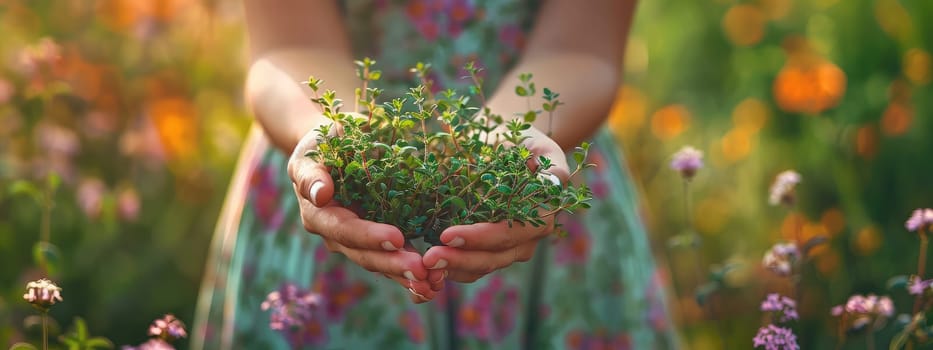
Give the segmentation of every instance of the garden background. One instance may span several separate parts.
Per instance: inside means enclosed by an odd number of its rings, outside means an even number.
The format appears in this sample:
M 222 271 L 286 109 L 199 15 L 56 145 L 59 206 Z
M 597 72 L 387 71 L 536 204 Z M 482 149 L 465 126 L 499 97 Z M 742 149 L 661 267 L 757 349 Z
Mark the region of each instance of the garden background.
M 801 322 L 792 323 L 804 349 L 833 347 L 839 340 L 829 310 L 855 293 L 891 295 L 898 313 L 909 312 L 914 300 L 903 288 L 888 289 L 890 277 L 917 272 L 918 238 L 904 228 L 904 222 L 917 207 L 933 207 L 933 57 L 933 0 L 658 0 L 639 3 L 625 64 L 625 81 L 608 122 L 622 143 L 643 197 L 644 214 L 671 281 L 673 313 L 688 345 L 693 349 L 719 348 L 719 326 L 731 348 L 749 348 L 763 317 L 758 307 L 767 292 L 790 292 L 788 279 L 770 274 L 760 265 L 763 254 L 774 242 L 823 236 L 829 241 L 810 251 L 802 277 Z M 38 338 L 31 307 L 21 299 L 27 282 L 45 276 L 33 257 L 43 223 L 42 205 L 33 200 L 20 179 L 34 183 L 40 194 L 50 170 L 62 178 L 53 196 L 49 245 L 40 249 L 65 299 L 50 312 L 64 330 L 77 315 L 87 320 L 91 334 L 107 336 L 117 345 L 141 343 L 151 320 L 172 312 L 190 326 L 211 234 L 240 145 L 250 122 L 241 94 L 245 66 L 243 20 L 239 1 L 219 0 L 0 0 L 0 346 Z M 695 274 L 693 251 L 681 247 L 688 219 L 700 235 L 703 266 L 729 267 L 718 276 L 721 288 L 711 295 L 719 325 L 697 304 L 694 292 L 702 279 Z M 686 144 L 703 150 L 707 164 L 690 183 L 691 212 L 684 218 L 682 180 L 668 165 L 672 153 Z M 768 204 L 768 188 L 776 174 L 791 168 L 802 175 L 795 209 Z M 876 333 L 878 346 L 885 346 L 899 329 L 893 319 Z M 847 346 L 856 349 L 865 346 L 859 335 L 851 335 Z

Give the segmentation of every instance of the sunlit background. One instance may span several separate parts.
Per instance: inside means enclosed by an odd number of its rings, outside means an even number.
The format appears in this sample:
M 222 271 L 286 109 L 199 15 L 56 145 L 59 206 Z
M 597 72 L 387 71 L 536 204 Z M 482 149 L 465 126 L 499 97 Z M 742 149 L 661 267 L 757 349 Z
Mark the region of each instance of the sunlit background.
M 774 242 L 825 236 L 829 242 L 812 250 L 802 281 L 801 321 L 794 327 L 804 348 L 832 348 L 838 341 L 829 308 L 857 292 L 892 296 L 898 311 L 909 312 L 913 301 L 903 289 L 888 290 L 889 277 L 916 272 L 917 238 L 903 227 L 914 207 L 933 207 L 933 56 L 933 0 L 659 0 L 640 3 L 625 62 L 626 78 L 607 123 L 619 139 L 637 181 L 657 255 L 666 269 L 675 319 L 687 344 L 696 350 L 721 347 L 714 318 L 698 306 L 694 291 L 708 276 L 697 276 L 693 252 L 674 244 L 691 222 L 702 238 L 703 266 L 731 268 L 722 277 L 724 287 L 710 298 L 730 348 L 748 348 L 763 319 L 758 307 L 766 292 L 789 292 L 793 285 L 761 268 L 762 255 Z M 87 320 L 91 334 L 109 337 L 116 345 L 144 342 L 150 321 L 171 312 L 190 325 L 209 240 L 240 145 L 250 123 L 241 94 L 245 66 L 243 20 L 239 0 L 191 0 L 0 0 L 0 345 L 39 338 L 33 311 L 22 299 L 25 283 L 45 275 L 33 255 L 43 256 L 66 300 L 51 311 L 59 332 L 70 328 L 76 315 Z M 690 184 L 691 213 L 684 218 L 684 187 L 677 173 L 668 168 L 671 153 L 688 143 L 704 151 L 707 165 Z M 803 177 L 795 210 L 768 205 L 768 188 L 777 173 L 795 168 Z M 50 171 L 60 176 L 63 184 L 54 192 L 48 245 L 39 246 L 43 203 L 35 201 L 19 180 L 28 180 L 41 192 Z M 876 335 L 881 345 L 893 336 L 899 326 L 893 321 Z

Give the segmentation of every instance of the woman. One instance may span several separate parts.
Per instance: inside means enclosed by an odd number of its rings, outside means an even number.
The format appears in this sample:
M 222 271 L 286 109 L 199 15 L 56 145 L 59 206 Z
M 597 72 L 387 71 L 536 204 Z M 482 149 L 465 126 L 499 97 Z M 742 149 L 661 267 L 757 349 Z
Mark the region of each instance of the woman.
M 245 146 L 214 239 L 196 317 L 194 348 L 446 348 L 668 348 L 676 346 L 645 232 L 636 213 L 635 195 L 611 137 L 599 129 L 615 96 L 634 1 L 610 0 L 554 0 L 542 2 L 483 0 L 360 1 L 245 0 L 252 63 L 246 85 L 247 100 L 258 121 Z M 303 155 L 315 147 L 316 127 L 328 122 L 308 98 L 310 91 L 296 83 L 314 75 L 347 102 L 359 84 L 352 61 L 363 56 L 375 57 L 384 73 L 381 86 L 388 93 L 403 91 L 413 83 L 406 69 L 418 61 L 432 63 L 436 86 L 451 87 L 466 85 L 458 68 L 469 60 L 484 68 L 489 108 L 504 117 L 527 111 L 527 100 L 514 94 L 520 73 L 533 73 L 535 85 L 559 92 L 563 101 L 550 138 L 539 130 L 548 130 L 547 118 L 541 118 L 528 133 L 528 148 L 555 161 L 554 173 L 566 181 L 567 165 L 563 152 L 592 137 L 597 147 L 591 154 L 598 167 L 584 179 L 595 191 L 593 209 L 563 221 L 570 235 L 550 240 L 548 229 L 492 223 L 450 227 L 441 234 L 443 244 L 422 254 L 405 248 L 402 233 L 395 227 L 363 220 L 331 200 L 335 188 L 326 168 Z

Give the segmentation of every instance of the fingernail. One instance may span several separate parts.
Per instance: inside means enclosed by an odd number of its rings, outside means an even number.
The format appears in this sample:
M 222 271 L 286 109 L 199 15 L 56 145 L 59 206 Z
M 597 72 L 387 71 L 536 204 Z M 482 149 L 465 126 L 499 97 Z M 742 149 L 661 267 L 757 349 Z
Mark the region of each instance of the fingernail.
M 381 244 L 383 248 L 383 249 L 387 251 L 397 251 L 400 249 L 396 247 L 389 241 L 385 241 Z
M 541 171 L 537 176 L 538 179 L 543 182 L 548 183 L 548 182 L 552 184 L 552 185 L 559 186 L 561 185 L 561 181 L 559 177 L 549 172 L 543 171 Z
M 418 297 L 423 301 L 427 301 L 428 299 L 424 296 L 415 291 L 413 288 L 408 288 L 409 292 Z
M 318 205 L 316 196 L 320 189 L 324 187 L 323 181 L 317 180 L 316 181 L 312 183 L 309 193 L 310 195 L 311 202 L 316 206 Z
M 461 237 L 456 237 L 448 243 L 447 242 L 447 246 L 452 247 L 457 247 L 462 246 L 465 242 L 463 238 Z
M 404 271 L 403 276 L 410 281 L 417 281 L 411 271 Z
M 448 262 L 444 259 L 439 259 L 434 266 L 429 269 L 440 269 L 445 268 L 448 264 Z

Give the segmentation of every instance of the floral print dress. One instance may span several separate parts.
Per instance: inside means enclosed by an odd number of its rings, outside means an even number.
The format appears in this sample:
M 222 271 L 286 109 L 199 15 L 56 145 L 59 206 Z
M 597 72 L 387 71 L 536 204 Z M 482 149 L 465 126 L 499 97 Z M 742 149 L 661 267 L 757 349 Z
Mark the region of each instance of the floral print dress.
M 590 161 L 598 165 L 582 179 L 593 189 L 595 199 L 590 210 L 560 217 L 569 235 L 542 240 L 532 261 L 497 271 L 471 284 L 448 283 L 432 302 L 416 305 L 409 300 L 409 292 L 388 279 L 366 271 L 340 255 L 328 253 L 319 237 L 303 231 L 296 199 L 286 169 L 287 157 L 271 147 L 260 129 L 254 126 L 243 150 L 213 240 L 200 295 L 192 339 L 193 349 L 269 349 L 292 348 L 357 349 L 663 349 L 679 347 L 665 304 L 665 295 L 638 212 L 637 196 L 611 134 L 602 129 L 594 138 Z M 415 83 L 406 68 L 418 61 L 432 63 L 435 88 L 463 86 L 461 66 L 471 60 L 484 69 L 488 89 L 511 67 L 522 48 L 537 5 L 520 1 L 476 0 L 424 0 L 408 1 L 342 1 L 352 39 L 358 56 L 374 56 L 383 72 L 382 89 L 401 92 Z

